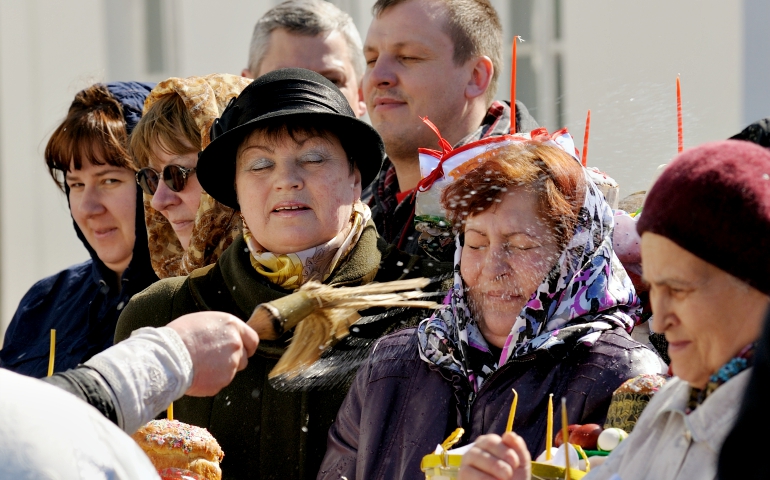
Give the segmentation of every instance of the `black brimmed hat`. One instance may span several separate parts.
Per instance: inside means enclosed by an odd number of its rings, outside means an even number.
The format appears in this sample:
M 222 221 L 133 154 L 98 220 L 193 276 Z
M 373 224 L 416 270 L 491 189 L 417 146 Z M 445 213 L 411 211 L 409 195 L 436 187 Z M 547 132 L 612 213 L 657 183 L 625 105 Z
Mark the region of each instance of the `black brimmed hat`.
M 235 98 L 211 127 L 211 143 L 200 153 L 197 168 L 198 179 L 204 190 L 216 200 L 236 210 L 240 210 L 235 190 L 235 173 L 237 149 L 246 136 L 260 126 L 283 121 L 287 122 L 296 120 L 317 122 L 318 129 L 329 130 L 337 135 L 349 158 L 355 163 L 361 174 L 362 188 L 368 186 L 376 177 L 381 167 L 384 156 L 384 147 L 381 137 L 371 126 L 356 117 L 346 98 L 338 88 L 324 77 L 310 70 L 292 68 L 272 71 L 256 79 Z

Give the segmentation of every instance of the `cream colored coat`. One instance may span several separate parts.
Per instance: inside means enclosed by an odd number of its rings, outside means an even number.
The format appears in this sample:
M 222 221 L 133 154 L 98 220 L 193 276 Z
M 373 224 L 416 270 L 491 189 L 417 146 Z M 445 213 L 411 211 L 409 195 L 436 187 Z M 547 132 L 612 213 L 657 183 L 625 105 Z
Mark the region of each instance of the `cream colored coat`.
M 678 378 L 674 378 L 659 392 L 655 395 L 640 417 L 631 435 L 609 456 L 604 464 L 594 469 L 586 476 L 585 480 L 618 479 L 617 474 L 621 480 L 690 480 L 694 479 L 703 480 L 716 478 L 718 454 L 725 439 L 733 425 L 739 412 L 743 394 L 750 376 L 751 369 L 747 369 L 718 388 L 705 402 L 689 415 L 684 415 L 690 392 L 689 384 Z

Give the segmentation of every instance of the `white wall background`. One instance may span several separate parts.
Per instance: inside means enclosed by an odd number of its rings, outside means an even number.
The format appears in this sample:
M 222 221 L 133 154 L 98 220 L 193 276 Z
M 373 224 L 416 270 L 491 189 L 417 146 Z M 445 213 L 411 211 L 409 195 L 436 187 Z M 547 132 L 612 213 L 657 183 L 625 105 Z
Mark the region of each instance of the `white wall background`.
M 592 109 L 588 162 L 612 175 L 621 184 L 621 197 L 638 190 L 645 190 L 656 167 L 667 162 L 677 153 L 676 106 L 675 80 L 680 73 L 682 86 L 684 143 L 687 148 L 711 140 L 724 139 L 738 132 L 743 122 L 742 2 L 735 0 L 648 0 L 644 2 L 621 2 L 610 0 L 593 0 L 589 2 L 564 1 L 565 95 L 565 114 L 569 128 L 582 144 L 586 110 Z M 770 61 L 769 56 L 760 61 Z
M 154 0 L 0 0 L 0 338 L 22 295 L 35 281 L 89 257 L 73 232 L 65 198 L 47 175 L 42 155 L 48 136 L 64 115 L 75 93 L 94 81 L 147 80 L 221 72 L 238 74 L 245 65 L 253 22 L 279 0 L 158 0 L 163 9 L 164 71 L 148 73 L 145 7 Z M 684 104 L 684 135 L 686 147 L 732 135 L 750 121 L 770 114 L 770 90 L 762 79 L 770 78 L 770 44 L 750 41 L 763 38 L 764 26 L 770 24 L 770 10 L 762 0 L 648 0 L 644 2 L 562 0 L 563 100 L 564 119 L 581 146 L 586 109 L 593 110 L 589 163 L 608 172 L 620 182 L 622 195 L 646 188 L 657 166 L 670 160 L 676 151 L 675 106 L 675 77 L 681 73 Z M 334 0 L 335 4 L 351 13 L 364 36 L 371 20 L 370 9 L 375 0 Z M 520 0 L 492 0 L 504 22 L 506 46 L 513 35 L 511 24 Z M 507 98 L 509 67 L 501 75 L 500 98 Z

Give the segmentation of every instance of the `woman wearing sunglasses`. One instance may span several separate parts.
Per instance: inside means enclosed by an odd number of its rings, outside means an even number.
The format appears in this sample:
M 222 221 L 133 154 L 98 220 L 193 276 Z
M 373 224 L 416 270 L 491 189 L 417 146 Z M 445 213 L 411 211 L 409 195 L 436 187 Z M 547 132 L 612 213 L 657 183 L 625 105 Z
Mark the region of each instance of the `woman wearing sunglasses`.
M 204 77 L 170 78 L 158 84 L 152 91 L 145 102 L 144 115 L 131 136 L 130 149 L 137 168 L 136 180 L 145 194 L 145 213 L 153 269 L 160 278 L 186 275 L 198 268 L 214 263 L 241 231 L 240 219 L 234 210 L 216 201 L 203 190 L 197 176 L 198 153 L 209 143 L 209 128 L 232 98 L 237 96 L 251 80 L 227 74 L 213 74 Z
M 141 291 L 158 279 L 150 266 L 141 191 L 134 181 L 134 169 L 128 153 L 128 136 L 141 115 L 143 102 L 153 86 L 135 81 L 93 85 L 76 94 L 66 117 L 53 133 L 45 149 L 45 159 L 51 175 L 66 194 L 77 234 L 90 254 L 91 259 L 39 281 L 23 297 L 5 335 L 4 347 L 0 352 L 0 366 L 28 376 L 44 377 L 48 369 L 50 329 L 57 329 L 55 368 L 57 372 L 72 368 L 112 345 L 115 327 L 120 312 L 134 293 Z

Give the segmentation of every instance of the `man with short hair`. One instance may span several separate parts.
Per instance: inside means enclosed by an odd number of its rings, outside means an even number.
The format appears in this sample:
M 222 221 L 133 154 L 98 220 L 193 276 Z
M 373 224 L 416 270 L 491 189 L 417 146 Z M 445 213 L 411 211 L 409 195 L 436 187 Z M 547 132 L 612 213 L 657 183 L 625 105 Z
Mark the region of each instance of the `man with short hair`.
M 414 190 L 420 179 L 418 148 L 437 148 L 437 137 L 419 118 L 427 116 L 436 125 L 445 139 L 455 147 L 483 138 L 508 133 L 511 126 L 511 111 L 508 103 L 493 100 L 502 66 L 502 28 L 498 14 L 488 0 L 377 0 L 373 8 L 374 17 L 364 44 L 364 53 L 367 65 L 362 84 L 365 101 L 372 124 L 384 139 L 387 156 L 379 177 L 370 187 L 372 214 L 379 233 L 389 242 L 410 253 L 421 254 L 414 228 Z M 516 131 L 530 131 L 538 126 L 521 102 L 516 103 Z M 446 259 L 451 259 L 451 252 L 445 252 Z
M 342 91 L 358 118 L 367 113 L 360 86 L 365 66 L 360 35 L 350 16 L 331 3 L 323 0 L 286 0 L 268 11 L 255 25 L 250 47 L 248 66 L 241 72 L 244 77 L 255 78 L 273 70 L 294 67 L 312 70 L 326 77 Z

